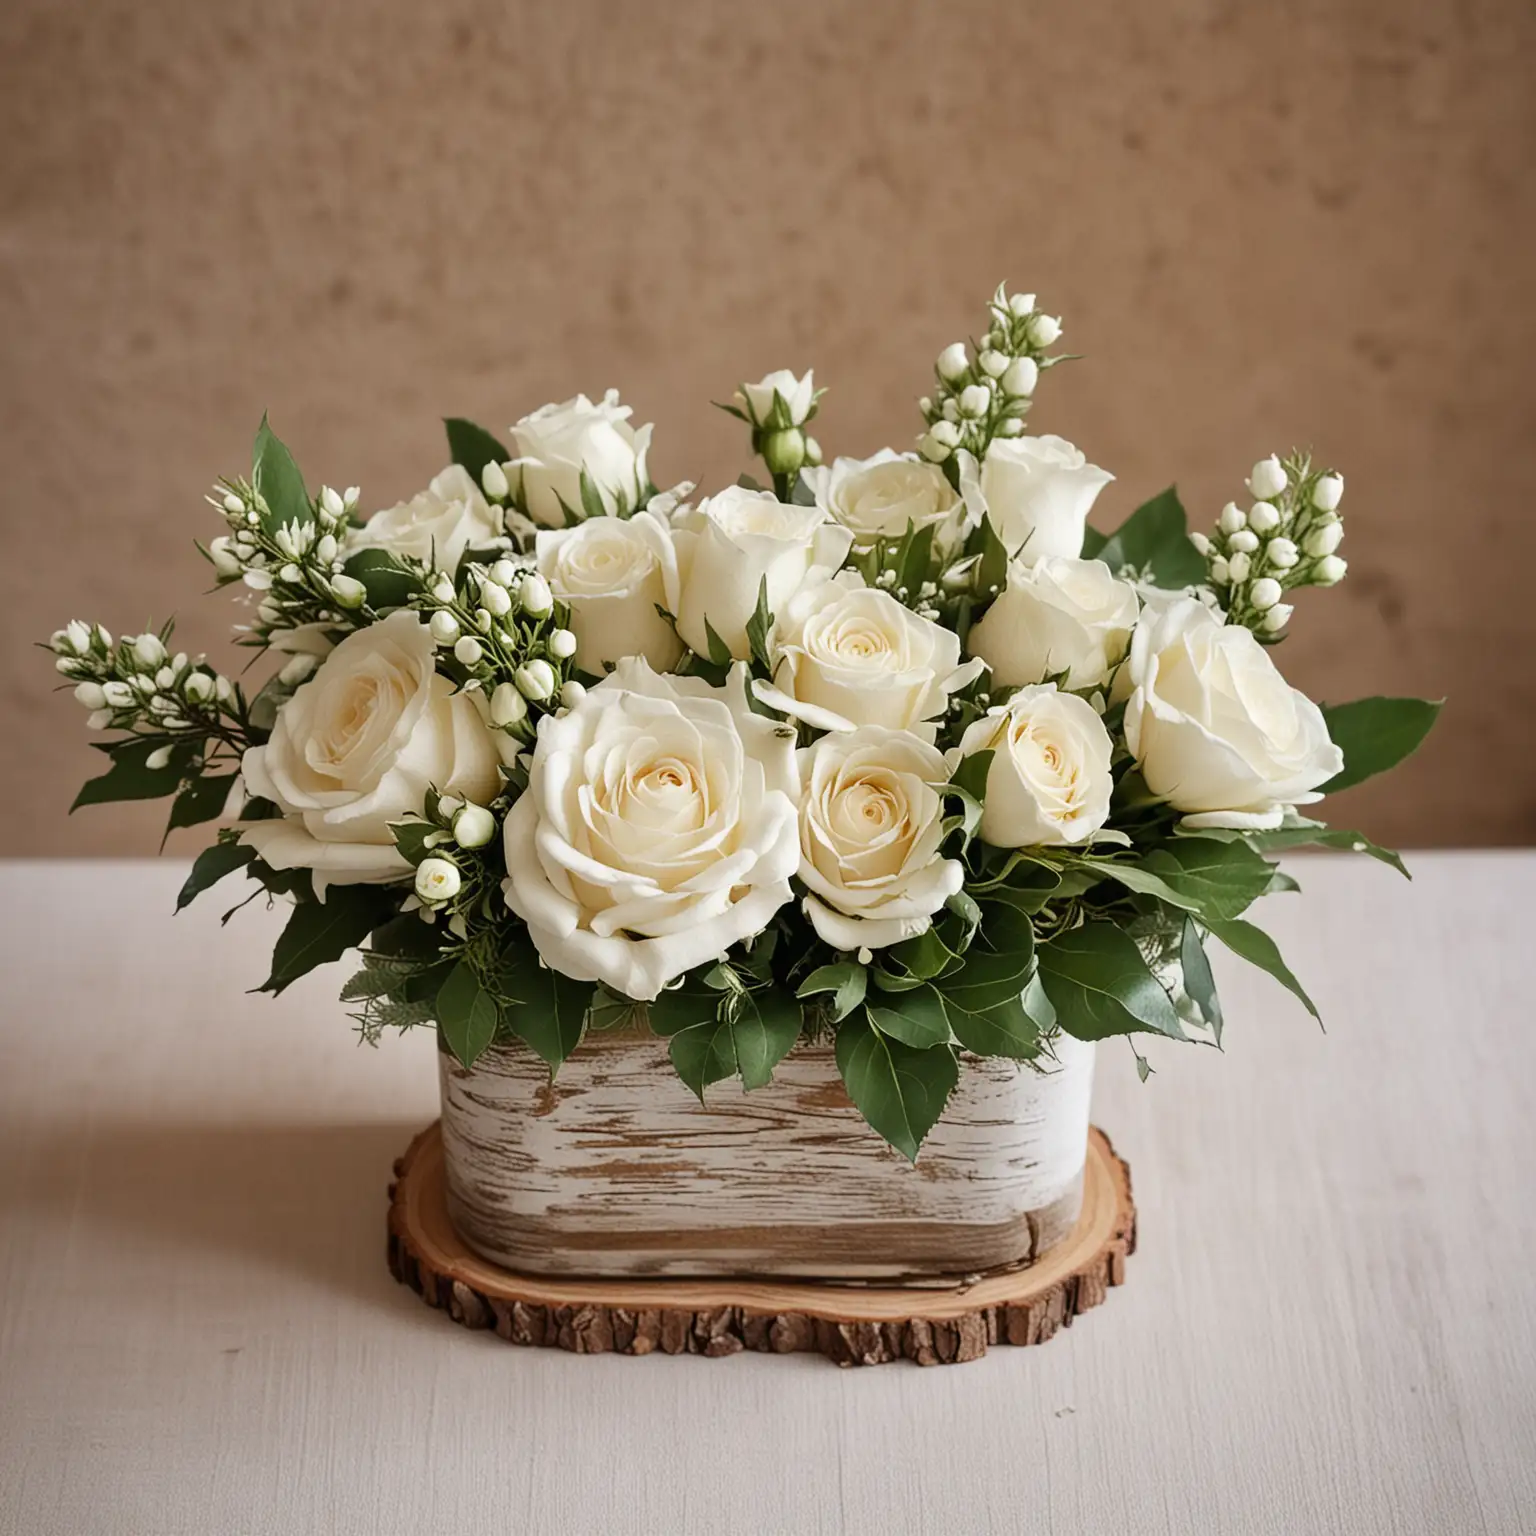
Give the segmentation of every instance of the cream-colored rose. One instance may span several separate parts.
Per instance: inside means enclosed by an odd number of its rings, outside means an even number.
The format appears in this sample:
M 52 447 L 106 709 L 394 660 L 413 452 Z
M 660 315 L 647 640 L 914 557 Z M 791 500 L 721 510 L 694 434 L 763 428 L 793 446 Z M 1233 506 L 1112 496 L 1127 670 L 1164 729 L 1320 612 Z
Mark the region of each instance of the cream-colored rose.
M 241 768 L 249 793 L 275 802 L 285 816 L 241 827 L 241 835 L 272 868 L 312 868 L 319 896 L 332 884 L 370 883 L 409 878 L 412 868 L 396 849 L 388 823 L 421 812 L 428 787 L 483 805 L 500 792 L 499 750 L 472 695 L 454 693 L 452 682 L 435 671 L 436 646 L 426 625 L 413 613 L 401 612 L 346 637 L 328 654 L 317 671 L 278 712 L 269 741 L 245 752 Z
M 499 511 L 488 504 L 479 487 L 463 466 L 454 464 L 440 472 L 425 491 L 393 507 L 374 513 L 361 528 L 348 533 L 345 550 L 348 555 L 363 549 L 379 549 L 396 556 L 414 558 L 438 570 L 453 572 L 467 549 L 490 547 L 503 533 Z
M 1087 517 L 1099 493 L 1115 477 L 1088 462 L 1080 449 L 1058 436 L 993 439 L 979 468 L 970 453 L 960 454 L 960 489 L 974 520 L 985 514 L 1010 554 L 1031 564 L 1048 557 L 1078 557 L 1081 553 Z
M 1186 814 L 1185 826 L 1262 829 L 1280 826 L 1287 807 L 1317 801 L 1319 787 L 1343 768 L 1342 751 L 1331 742 L 1322 713 L 1310 699 L 1286 683 L 1268 653 L 1247 628 L 1226 624 L 1198 601 L 1185 598 L 1148 612 L 1134 633 L 1124 675 L 1130 687 L 1124 718 L 1125 737 L 1150 791 Z
M 990 665 L 994 687 L 1014 687 L 1059 677 L 1063 688 L 1075 691 L 1101 687 L 1125 657 L 1140 606 L 1134 586 L 1115 577 L 1102 561 L 1052 556 L 1031 565 L 1021 560 L 1010 561 L 1006 587 L 968 634 L 968 649 Z
M 643 656 L 656 671 L 670 671 L 685 652 L 671 623 L 656 610 L 677 613 L 680 593 L 678 566 L 670 529 L 648 511 L 627 520 L 613 517 L 593 518 L 570 529 L 542 530 L 536 536 L 536 560 L 553 593 L 570 605 L 570 626 L 576 637 L 575 665 L 583 671 L 599 676 L 626 656 Z
M 506 466 L 514 495 L 536 524 L 557 528 L 586 515 L 581 486 L 583 471 L 609 514 L 624 513 L 639 506 L 648 483 L 647 457 L 653 426 L 634 429 L 627 424 L 633 408 L 621 405 L 616 391 L 611 390 L 596 404 L 582 394 L 560 404 L 548 404 L 510 428 L 518 457 Z
M 950 754 L 952 765 L 982 750 L 992 750 L 979 835 L 986 842 L 1001 848 L 1084 844 L 1093 839 L 1108 817 L 1113 783 L 1111 772 L 1112 742 L 1101 718 L 1086 701 L 1046 683 L 1023 688 L 1006 703 L 968 726 L 957 749 Z
M 737 667 L 725 689 L 696 678 L 658 676 L 643 660 L 627 659 L 567 711 L 541 720 L 527 788 L 505 818 L 506 896 L 546 963 L 572 980 L 599 981 L 632 1000 L 653 1001 L 668 982 L 762 930 L 791 896 L 789 880 L 799 863 L 794 732 L 752 711 L 745 695 L 745 667 Z
M 941 526 L 936 538 L 950 544 L 964 517 L 964 507 L 941 470 L 913 454 L 899 454 L 887 448 L 864 460 L 839 457 L 831 465 L 801 470 L 801 476 L 829 516 L 852 532 L 856 546 L 868 548 L 881 538 L 900 539 L 910 526 L 920 529 L 935 523 Z
M 963 865 L 938 853 L 943 834 L 943 805 L 936 787 L 949 777 L 943 755 L 908 732 L 869 725 L 851 733 L 827 736 L 799 754 L 802 792 L 800 814 L 800 877 L 810 892 L 803 907 L 818 935 L 837 950 L 879 949 L 926 931 L 945 902 L 963 883 Z
M 780 503 L 770 491 L 757 492 L 732 486 L 674 518 L 673 527 L 683 579 L 680 606 L 676 609 L 678 633 L 697 654 L 709 656 L 708 624 L 738 660 L 751 655 L 745 628 L 756 608 L 762 583 L 766 580 L 768 608 L 777 617 L 796 591 L 817 572 L 828 574 L 842 564 L 851 546 L 851 533 L 829 521 L 823 509 Z
M 754 690 L 759 700 L 820 730 L 847 731 L 866 724 L 908 730 L 931 742 L 950 695 L 980 674 L 982 661 L 961 662 L 959 641 L 954 632 L 911 611 L 885 591 L 866 586 L 858 572 L 846 571 L 805 587 L 789 601 L 775 629 L 773 684 L 755 683 Z

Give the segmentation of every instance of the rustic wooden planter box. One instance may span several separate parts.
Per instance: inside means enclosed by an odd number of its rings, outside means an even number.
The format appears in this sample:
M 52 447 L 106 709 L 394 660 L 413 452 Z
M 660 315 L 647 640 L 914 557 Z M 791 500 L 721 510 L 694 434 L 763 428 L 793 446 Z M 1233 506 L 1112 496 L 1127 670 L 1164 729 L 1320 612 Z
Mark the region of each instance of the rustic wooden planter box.
M 448 1212 L 455 1228 L 476 1253 L 506 1268 L 530 1274 L 606 1277 L 755 1275 L 842 1278 L 954 1277 L 1037 1259 L 1069 1233 L 1080 1211 L 1094 1048 L 1063 1036 L 1056 1045 L 1058 1059 L 1039 1070 L 998 1059 L 966 1059 L 956 1092 L 912 1167 L 860 1119 L 842 1087 L 830 1044 L 798 1046 L 777 1068 L 772 1084 L 747 1094 L 736 1084 L 718 1084 L 702 1107 L 671 1069 L 664 1042 L 648 1034 L 613 1032 L 589 1036 L 551 1084 L 543 1064 L 523 1047 L 489 1049 L 470 1070 L 439 1053 Z

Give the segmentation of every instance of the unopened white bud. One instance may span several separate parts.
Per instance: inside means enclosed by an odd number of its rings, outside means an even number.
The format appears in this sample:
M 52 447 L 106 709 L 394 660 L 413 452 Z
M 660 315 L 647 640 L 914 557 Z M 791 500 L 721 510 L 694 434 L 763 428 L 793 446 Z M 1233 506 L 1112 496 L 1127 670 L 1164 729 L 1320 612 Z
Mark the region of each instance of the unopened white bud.
M 1283 628 L 1289 620 L 1294 610 L 1292 604 L 1278 603 L 1271 607 L 1265 612 L 1262 623 L 1262 630 L 1267 633 L 1274 633 Z
M 572 679 L 563 684 L 560 691 L 560 702 L 563 707 L 568 709 L 573 708 L 586 696 L 587 690 L 579 681 Z
M 1347 570 L 1347 561 L 1336 555 L 1328 555 L 1319 560 L 1314 573 L 1314 580 L 1317 585 L 1330 586 L 1342 580 Z
M 215 695 L 222 702 L 229 702 L 234 696 L 234 688 L 230 680 L 220 675 L 215 682 Z
M 1278 496 L 1288 487 L 1288 478 L 1276 454 L 1254 464 L 1248 483 L 1248 488 L 1257 499 L 1268 501 Z
M 109 650 L 113 643 L 111 633 L 99 623 L 94 626 L 94 638 L 96 646 L 103 651 Z
M 431 594 L 438 602 L 449 603 L 455 601 L 456 591 L 453 581 L 446 577 L 440 577 L 431 588 Z
M 477 665 L 484 654 L 482 644 L 472 636 L 465 635 L 458 639 L 453 648 L 453 654 L 460 663 L 467 667 Z
M 123 682 L 115 680 L 105 683 L 102 689 L 105 706 L 117 709 L 130 708 L 134 702 L 134 694 L 129 685 Z
M 462 885 L 462 877 L 456 865 L 447 859 L 435 856 L 424 859 L 417 868 L 414 883 L 415 893 L 422 902 L 430 904 L 440 904 L 450 900 L 457 895 Z
M 1060 338 L 1062 328 L 1059 318 L 1041 314 L 1033 317 L 1027 324 L 1025 334 L 1030 344 L 1038 349 L 1042 349 L 1051 345 Z
M 1019 293 L 1011 296 L 1009 300 L 1009 311 L 1015 318 L 1022 319 L 1032 313 L 1035 307 L 1036 297 L 1033 293 Z
M 360 488 L 356 486 L 350 486 L 343 492 L 343 501 L 345 509 L 350 512 L 357 506 L 360 498 Z
M 203 703 L 209 701 L 215 694 L 215 682 L 207 673 L 194 672 L 187 677 L 183 686 L 183 693 L 188 700 L 194 703 Z M 313 661 L 317 658 L 307 658 Z
M 242 514 L 245 510 L 245 503 L 241 497 L 231 491 L 225 494 L 222 501 L 225 511 L 232 514 Z
M 1251 554 L 1258 550 L 1260 542 L 1258 537 L 1252 530 L 1244 528 L 1230 535 L 1228 545 L 1231 550 Z
M 820 466 L 823 462 L 823 452 L 819 443 L 814 437 L 806 436 L 804 440 L 804 455 L 805 463 L 813 467 Z
M 493 460 L 486 463 L 481 472 L 481 483 L 486 495 L 492 500 L 499 501 L 507 497 L 510 489 L 508 478 L 500 463 Z
M 496 687 L 491 696 L 489 706 L 491 720 L 494 725 L 503 728 L 520 723 L 527 716 L 527 706 L 523 697 L 511 683 L 503 682 Z
M 1262 577 L 1253 584 L 1250 593 L 1250 602 L 1255 609 L 1261 611 L 1273 608 L 1281 600 L 1282 590 L 1280 583 L 1272 577 Z
M 1248 578 L 1251 568 L 1251 557 L 1247 552 L 1239 551 L 1232 554 L 1227 562 L 1227 569 L 1230 580 L 1234 583 L 1241 583 Z
M 1210 574 L 1213 582 L 1223 585 L 1228 584 L 1230 580 L 1230 569 L 1228 560 L 1224 556 L 1216 555 L 1210 560 Z
M 103 709 L 91 712 L 87 717 L 87 727 L 92 730 L 100 730 L 105 728 L 111 723 L 112 715 L 110 710 Z
M 89 711 L 99 711 L 106 707 L 107 700 L 102 686 L 92 681 L 83 681 L 74 689 L 74 698 Z
M 958 425 L 948 421 L 942 421 L 935 424 L 929 435 L 937 442 L 950 449 L 954 448 L 960 443 L 962 435 Z
M 1006 354 L 990 348 L 982 352 L 978 360 L 981 370 L 990 377 L 997 378 L 1003 375 L 1009 367 L 1010 359 Z
M 332 534 L 326 533 L 317 541 L 314 552 L 316 558 L 321 564 L 328 565 L 336 558 L 338 551 L 338 542 Z
M 1304 550 L 1309 557 L 1317 558 L 1332 555 L 1338 548 L 1342 540 L 1344 532 L 1342 522 L 1335 519 L 1318 525 L 1309 533 L 1304 541 Z
M 429 624 L 429 629 L 434 640 L 440 645 L 446 646 L 454 644 L 459 638 L 461 631 L 459 622 L 453 614 L 445 610 L 438 610 L 432 614 Z
M 944 400 L 940 409 L 940 415 L 943 420 L 952 423 L 958 422 L 960 413 L 957 401 L 953 396 Z
M 991 392 L 984 384 L 974 384 L 966 387 L 959 396 L 959 409 L 962 416 L 980 418 L 988 412 L 991 402 Z
M 156 689 L 162 691 L 169 690 L 174 687 L 176 679 L 173 669 L 168 666 L 163 666 L 156 672 L 154 680 Z
M 499 559 L 490 566 L 488 573 L 490 579 L 499 585 L 510 589 L 517 583 L 520 569 L 509 560 Z
M 494 619 L 488 610 L 483 607 L 475 609 L 474 620 L 477 628 L 484 634 L 489 634 L 494 626 Z
M 534 618 L 541 618 L 549 614 L 553 607 L 553 598 L 549 585 L 543 576 L 532 572 L 522 583 L 519 589 L 519 604 L 523 612 Z
M 938 357 L 936 365 L 939 376 L 948 382 L 953 383 L 964 377 L 970 371 L 967 350 L 964 343 L 956 342 L 945 348 Z
M 302 583 L 303 573 L 299 566 L 294 563 L 287 563 L 279 570 L 279 579 L 285 583 L 292 585 Z
M 361 581 L 348 575 L 343 574 L 334 576 L 330 583 L 331 594 L 336 602 L 345 609 L 356 609 L 362 606 L 366 597 L 366 588 Z
M 480 603 L 494 617 L 500 617 L 511 611 L 512 599 L 506 589 L 488 578 L 482 582 L 479 595 Z
M 1021 357 L 1014 360 L 1002 376 L 1001 384 L 1006 395 L 1016 398 L 1026 398 L 1032 396 L 1038 383 L 1039 369 L 1037 362 L 1031 357 Z
M 549 637 L 547 644 L 550 653 L 558 659 L 567 659 L 575 654 L 577 647 L 577 637 L 572 631 L 565 629 L 556 629 Z
M 1331 512 L 1337 509 L 1342 497 L 1344 486 L 1343 476 L 1335 473 L 1322 476 L 1314 486 L 1311 499 L 1314 507 L 1322 511 Z
M 931 430 L 919 439 L 918 447 L 922 457 L 934 463 L 941 463 L 951 455 L 952 449 L 938 438 Z
M 454 839 L 461 848 L 472 849 L 486 846 L 496 834 L 496 819 L 490 810 L 477 804 L 466 803 L 453 815 L 452 826 Z
M 145 760 L 145 767 L 152 771 L 157 771 L 169 766 L 173 750 L 168 746 L 162 746 L 149 753 Z
M 1219 527 L 1224 534 L 1231 535 L 1246 527 L 1246 514 L 1233 502 L 1229 502 L 1223 509 L 1219 518 Z
M 1208 556 L 1211 549 L 1210 539 L 1202 532 L 1194 531 L 1188 535 L 1190 542 L 1201 556 Z
M 298 551 L 290 528 L 286 525 L 279 528 L 274 537 L 274 541 L 280 552 L 290 557 L 294 556 Z M 284 580 L 289 579 L 285 575 Z
M 1280 525 L 1282 519 L 1278 508 L 1268 501 L 1258 501 L 1249 511 L 1247 515 L 1248 526 L 1260 534 L 1271 532 Z
M 556 673 L 547 661 L 535 659 L 518 668 L 513 679 L 517 688 L 526 698 L 536 701 L 547 700 L 554 694 L 557 682 Z
M 926 418 L 932 413 L 933 405 L 931 397 L 923 396 L 918 400 L 918 408 L 920 413 Z
M 323 486 L 320 495 L 321 503 L 325 511 L 334 519 L 342 517 L 346 510 L 342 496 L 335 490 L 328 486 Z
M 230 538 L 226 536 L 219 536 L 210 541 L 209 556 L 217 574 L 222 577 L 231 578 L 238 576 L 241 572 L 241 564 L 232 551 Z
M 996 432 L 997 436 L 1005 438 L 1017 437 L 1023 434 L 1025 423 L 1020 417 L 1007 417 L 999 423 Z
M 1299 559 L 1299 552 L 1294 542 L 1284 536 L 1272 540 L 1268 545 L 1266 555 L 1268 562 L 1277 569 L 1286 570 L 1295 566 Z
M 131 644 L 133 655 L 140 665 L 147 669 L 155 669 L 163 664 L 167 656 L 166 648 L 157 636 L 152 633 L 145 633 L 134 638 Z
M 305 653 L 300 653 L 293 656 L 280 670 L 278 674 L 279 680 L 286 686 L 295 687 L 309 677 L 319 664 L 319 658 Z
M 268 571 L 257 569 L 245 570 L 243 577 L 244 584 L 253 591 L 265 591 L 270 589 L 272 585 L 272 576 Z
M 260 621 L 270 626 L 276 626 L 283 617 L 283 611 L 280 606 L 269 600 L 265 600 L 257 607 L 257 616 Z

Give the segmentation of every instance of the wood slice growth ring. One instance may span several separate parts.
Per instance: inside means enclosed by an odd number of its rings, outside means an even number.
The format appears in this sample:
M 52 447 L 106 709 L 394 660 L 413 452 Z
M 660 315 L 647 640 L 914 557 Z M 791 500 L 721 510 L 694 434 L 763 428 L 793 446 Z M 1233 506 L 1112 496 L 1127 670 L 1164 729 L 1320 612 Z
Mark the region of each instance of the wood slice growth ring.
M 1136 1220 L 1128 1167 L 1097 1127 L 1090 1132 L 1081 1217 L 1071 1233 L 1032 1267 L 989 1273 L 959 1285 L 863 1286 L 806 1281 L 541 1279 L 500 1269 L 475 1255 L 456 1234 L 446 1213 L 441 1127 L 436 1123 L 418 1135 L 395 1165 L 388 1221 L 388 1263 L 395 1278 L 466 1327 L 492 1330 L 507 1342 L 587 1353 L 732 1355 L 745 1349 L 777 1353 L 816 1350 L 841 1365 L 875 1364 L 906 1358 L 923 1365 L 964 1362 L 982 1356 L 990 1344 L 1030 1345 L 1045 1342 L 1124 1281 L 1126 1260 L 1136 1246 Z

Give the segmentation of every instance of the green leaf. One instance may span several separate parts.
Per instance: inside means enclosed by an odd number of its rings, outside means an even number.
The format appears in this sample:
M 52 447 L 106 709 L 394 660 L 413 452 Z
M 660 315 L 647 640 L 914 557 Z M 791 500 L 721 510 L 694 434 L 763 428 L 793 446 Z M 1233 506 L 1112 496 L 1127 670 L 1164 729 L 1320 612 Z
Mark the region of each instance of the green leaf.
M 824 993 L 832 993 L 831 1015 L 834 1020 L 842 1020 L 863 1002 L 867 988 L 867 973 L 864 967 L 851 960 L 819 967 L 810 974 L 797 990 L 796 996 L 800 999 Z
M 870 1022 L 884 1034 L 904 1044 L 920 1050 L 946 1043 L 950 1040 L 950 1028 L 943 1001 L 933 986 L 925 985 L 902 994 L 899 1006 L 895 1007 L 866 1003 L 866 1012 Z
M 1321 707 L 1331 738 L 1344 754 L 1344 769 L 1321 787 L 1325 795 L 1344 790 L 1399 764 L 1419 747 L 1436 721 L 1444 702 L 1405 698 L 1370 697 L 1342 705 Z
M 1058 893 L 1063 882 L 1062 873 L 1043 866 L 1035 865 L 1030 867 L 1021 882 L 998 885 L 988 890 L 982 899 L 988 904 L 1005 904 L 1026 915 L 1037 914 Z
M 285 524 L 296 522 L 305 527 L 313 521 L 313 509 L 301 475 L 289 450 L 273 433 L 264 414 L 253 447 L 252 485 L 265 501 L 268 510 L 263 519 L 263 527 L 269 535 Z
M 1215 1042 L 1219 1047 L 1224 1021 L 1214 978 L 1200 935 L 1200 931 L 1193 918 L 1185 916 L 1180 945 L 1180 957 L 1184 989 L 1213 1035 Z
M 766 576 L 760 580 L 759 590 L 755 609 L 746 626 L 746 632 L 751 658 L 764 675 L 772 675 L 772 665 L 768 647 L 768 637 L 774 624 L 774 616 L 768 606 Z
M 896 961 L 911 975 L 925 981 L 939 975 L 957 958 L 931 925 L 927 930 L 909 939 L 903 940 L 886 949 L 883 959 Z
M 932 562 L 932 547 L 938 524 L 930 523 L 919 529 L 910 524 L 898 547 L 894 565 L 897 575 L 896 586 L 907 590 L 914 603 L 922 583 L 927 579 Z
M 1098 558 L 1108 541 L 1108 536 L 1090 525 L 1085 525 L 1080 557 L 1084 560 Z
M 958 1079 L 958 1064 L 952 1048 L 943 1044 L 926 1050 L 915 1050 L 887 1037 L 857 1015 L 839 1027 L 836 1044 L 836 1060 L 850 1098 L 873 1129 L 913 1163 L 926 1136 L 938 1119 Z
M 373 885 L 330 886 L 325 902 L 306 901 L 296 906 L 274 949 L 271 974 L 258 990 L 276 994 L 318 966 L 336 960 L 349 949 L 357 946 L 398 906 L 398 893 Z
M 1166 846 L 1152 850 L 1136 863 L 1113 861 L 1083 861 L 1081 868 L 1096 870 L 1132 890 L 1155 897 L 1207 919 L 1228 919 L 1237 917 L 1268 889 L 1273 873 L 1271 865 L 1247 843 L 1194 836 L 1172 839 Z
M 1296 996 L 1313 1016 L 1321 1022 L 1319 1012 L 1295 976 L 1285 964 L 1276 944 L 1268 934 L 1249 922 L 1235 920 L 1209 924 L 1210 931 L 1232 952 L 1271 975 Z
M 582 1040 L 588 1010 L 594 996 L 594 983 L 570 980 L 551 967 L 526 962 L 515 975 L 517 1003 L 502 1008 L 508 1027 L 546 1062 L 553 1076 Z
M 672 1035 L 669 1047 L 669 1056 L 680 1078 L 703 1103 L 705 1087 L 736 1075 L 738 1069 L 734 1037 L 730 1026 L 723 1017 L 714 1018 L 682 1029 Z
M 992 749 L 984 749 L 963 757 L 957 765 L 949 781 L 950 787 L 966 794 L 978 805 L 984 805 L 988 775 L 995 754 Z
M 706 616 L 705 621 L 706 636 L 709 653 L 708 660 L 718 667 L 729 667 L 733 660 L 732 652 L 727 644 L 716 632 Z
M 980 559 L 975 580 L 983 602 L 988 601 L 993 587 L 1000 589 L 1007 583 L 1008 553 L 1007 547 L 996 532 L 989 515 L 983 514 L 980 526 Z
M 498 1023 L 498 1009 L 494 996 L 483 987 L 475 971 L 467 961 L 461 960 L 455 965 L 438 991 L 436 999 L 436 1017 L 444 1040 L 454 1055 L 466 1069 L 472 1067 L 475 1061 L 494 1040 Z
M 225 775 L 204 776 L 192 779 L 186 783 L 173 803 L 167 827 L 167 835 L 174 829 L 202 824 L 220 816 L 232 788 L 239 776 L 236 772 Z
M 192 869 L 177 897 L 176 908 L 178 912 L 187 906 L 200 894 L 230 874 L 250 863 L 255 857 L 255 849 L 239 841 L 220 841 L 203 850 L 194 861 Z
M 385 550 L 371 548 L 358 551 L 345 561 L 345 572 L 363 584 L 369 606 L 377 610 L 405 607 L 420 589 L 420 581 Z
M 1137 1031 L 1151 1031 L 1182 1039 L 1186 1037 L 1168 995 L 1150 971 L 1133 939 L 1115 923 L 1098 920 L 1062 934 L 1038 950 L 1041 981 L 1064 1030 L 1082 1040 L 1096 1040 Z
M 714 1020 L 720 1003 L 720 992 L 706 988 L 700 980 L 689 977 L 682 986 L 665 990 L 654 1000 L 645 1005 L 650 1028 L 658 1036 L 671 1037 L 685 1029 Z
M 981 1012 L 968 1011 L 946 996 L 945 1005 L 950 1027 L 963 1047 L 980 1056 L 999 1056 L 1017 1059 L 1031 1059 L 1039 1054 L 1041 1037 L 1053 1027 L 1057 1016 L 1036 974 L 1031 976 L 1021 995 Z
M 1150 572 L 1158 587 L 1175 590 L 1202 582 L 1207 575 L 1206 561 L 1188 539 L 1186 514 L 1175 489 L 1171 487 L 1136 510 L 1094 554 L 1116 572 L 1128 567 Z
M 515 457 L 496 438 L 473 422 L 462 418 L 446 418 L 444 424 L 446 429 L 452 462 L 464 467 L 479 486 L 484 468 L 489 462 L 506 463 Z
M 1287 827 L 1268 832 L 1245 834 L 1253 846 L 1267 852 L 1279 852 L 1300 846 L 1318 846 L 1363 854 L 1389 865 L 1406 878 L 1412 879 L 1410 873 L 1398 852 L 1380 846 L 1357 831 L 1331 828 L 1315 823 L 1303 826 Z
M 599 518 L 607 516 L 607 509 L 597 485 L 587 470 L 582 467 L 579 477 L 579 489 L 583 513 L 586 518 Z
M 177 792 L 198 751 L 199 743 L 183 741 L 172 744 L 165 738 L 133 738 L 109 744 L 102 748 L 111 756 L 112 766 L 107 773 L 90 780 L 80 790 L 71 807 L 71 811 L 94 804 L 163 797 Z M 163 768 L 148 768 L 147 760 L 153 753 L 166 745 L 171 745 L 171 758 Z
M 942 977 L 938 984 L 947 1004 L 977 1015 L 1019 998 L 1036 965 L 1034 935 L 1027 915 L 1012 907 L 987 905 L 983 907 L 982 939 L 992 947 L 986 950 L 974 945 L 965 953 L 963 965 Z
M 794 1045 L 801 1032 L 803 1017 L 799 1002 L 778 987 L 740 994 L 731 1023 L 737 1066 L 747 1091 L 764 1086 L 771 1080 L 773 1069 Z
M 440 842 L 447 842 L 451 851 L 454 840 L 440 828 L 423 819 L 388 823 L 397 851 L 414 866 L 419 865 L 424 859 L 433 854 Z

